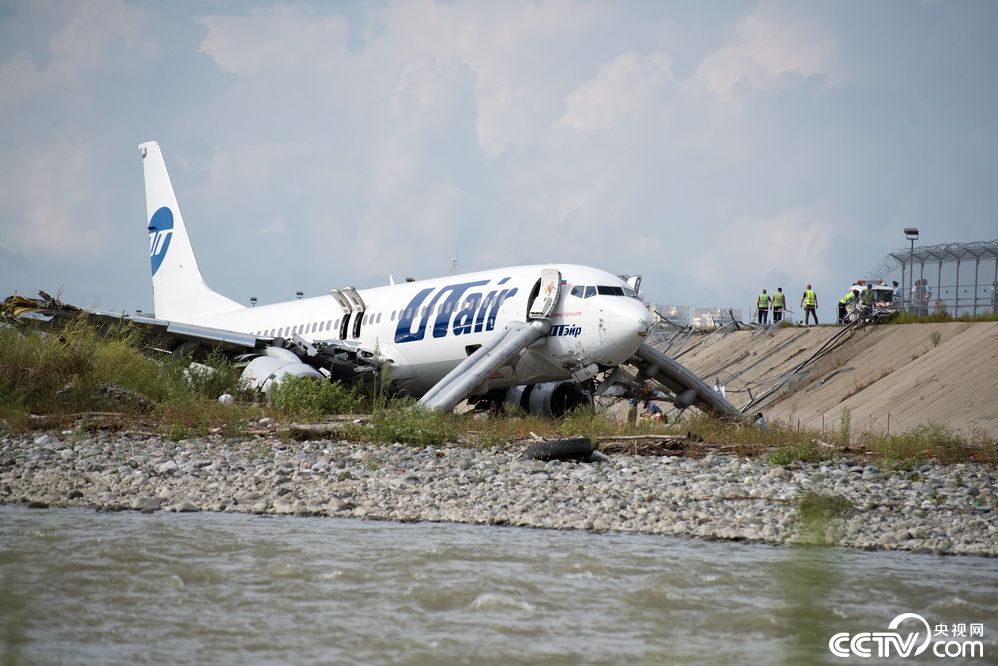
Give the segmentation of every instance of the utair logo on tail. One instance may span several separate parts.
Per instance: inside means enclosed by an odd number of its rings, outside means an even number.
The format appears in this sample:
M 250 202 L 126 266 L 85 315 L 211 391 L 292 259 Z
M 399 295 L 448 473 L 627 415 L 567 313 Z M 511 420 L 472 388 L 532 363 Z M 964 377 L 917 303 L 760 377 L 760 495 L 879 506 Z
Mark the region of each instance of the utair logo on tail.
M 153 215 L 148 226 L 149 236 L 149 244 L 152 274 L 156 274 L 166 255 L 173 234 L 174 222 L 174 215 L 168 207 L 160 207 Z
M 433 338 L 441 338 L 451 333 L 458 335 L 494 330 L 498 311 L 503 302 L 517 293 L 517 289 L 491 289 L 485 296 L 480 290 L 466 295 L 469 289 L 489 285 L 489 279 L 447 285 L 438 289 L 426 288 L 417 293 L 400 315 L 394 338 L 395 343 L 413 342 L 424 339 L 430 318 L 435 316 L 432 331 Z M 497 288 L 510 280 L 509 276 L 496 282 Z M 427 299 L 433 291 L 437 292 L 427 303 Z M 418 319 L 418 327 L 413 328 Z

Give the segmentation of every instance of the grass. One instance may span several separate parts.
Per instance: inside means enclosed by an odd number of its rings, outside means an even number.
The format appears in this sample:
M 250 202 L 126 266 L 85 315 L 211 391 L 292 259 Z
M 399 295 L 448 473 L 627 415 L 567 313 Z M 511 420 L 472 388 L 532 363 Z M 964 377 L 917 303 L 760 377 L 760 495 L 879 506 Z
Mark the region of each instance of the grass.
M 338 382 L 333 382 L 307 377 L 288 377 L 270 391 L 269 397 L 273 407 L 285 416 L 300 420 L 320 420 L 329 414 L 358 413 L 366 407 L 365 397 L 355 388 L 346 386 Z
M 56 335 L 0 328 L 0 417 L 13 431 L 31 428 L 30 414 L 71 418 L 96 413 L 118 414 L 152 422 L 157 429 L 172 436 L 206 434 L 212 428 L 221 428 L 235 421 L 251 418 L 262 410 L 249 401 L 249 395 L 238 386 L 239 371 L 217 355 L 211 355 L 192 370 L 189 358 L 151 358 L 139 348 L 137 331 L 124 325 L 103 335 L 93 326 L 77 320 Z M 243 400 L 235 405 L 219 405 L 217 397 L 226 392 L 239 396 Z
M 922 316 L 916 316 L 907 311 L 897 313 L 884 322 L 888 324 L 936 323 L 959 322 L 985 322 L 998 321 L 998 313 L 992 312 L 979 314 L 975 316 L 968 314 L 963 314 L 955 318 L 947 312 L 937 312 Z
M 998 443 L 983 431 L 957 432 L 939 425 L 924 425 L 899 435 L 860 434 L 851 445 L 850 414 L 843 409 L 836 445 L 821 441 L 823 434 L 772 421 L 763 429 L 750 422 L 735 423 L 689 412 L 678 424 L 643 420 L 632 424 L 591 408 L 579 408 L 559 421 L 510 409 L 497 416 L 478 414 L 456 415 L 424 410 L 411 399 L 393 398 L 380 388 L 368 393 L 336 383 L 298 378 L 288 379 L 272 391 L 269 405 L 239 386 L 239 368 L 231 366 L 222 355 L 210 355 L 192 370 L 189 358 L 151 357 L 139 347 L 137 332 L 126 326 L 102 335 L 87 323 L 75 322 L 56 335 L 0 328 L 0 421 L 8 430 L 25 431 L 35 428 L 76 427 L 81 432 L 111 429 L 150 430 L 177 440 L 216 432 L 230 437 L 251 430 L 263 414 L 285 421 L 322 421 L 332 414 L 370 414 L 365 423 L 343 423 L 341 437 L 356 441 L 434 446 L 456 441 L 479 447 L 500 446 L 532 437 L 585 436 L 596 440 L 639 435 L 695 435 L 704 442 L 688 448 L 691 455 L 713 448 L 740 455 L 763 456 L 773 466 L 815 461 L 848 454 L 850 446 L 860 446 L 872 457 L 896 468 L 911 467 L 931 458 L 946 463 L 967 461 L 998 462 Z M 218 395 L 229 392 L 237 398 L 232 405 L 219 404 Z
M 971 461 L 992 464 L 998 463 L 998 442 L 981 429 L 971 429 L 969 433 L 964 434 L 938 424 L 925 424 L 898 435 L 867 434 L 860 439 L 860 443 L 888 466 L 899 469 L 907 469 L 930 460 L 936 460 L 945 464 Z

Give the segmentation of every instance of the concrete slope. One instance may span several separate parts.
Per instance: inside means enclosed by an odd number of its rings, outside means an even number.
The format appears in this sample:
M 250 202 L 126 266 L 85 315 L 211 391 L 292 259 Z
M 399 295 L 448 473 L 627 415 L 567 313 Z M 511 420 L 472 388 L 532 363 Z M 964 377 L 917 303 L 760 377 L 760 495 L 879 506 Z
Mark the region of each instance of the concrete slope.
M 801 427 L 837 431 L 844 408 L 849 408 L 852 431 L 900 432 L 925 423 L 938 423 L 966 431 L 977 427 L 998 438 L 998 322 L 954 323 L 864 327 L 844 334 L 841 327 L 792 328 L 769 331 L 746 331 L 691 340 L 684 351 L 671 350 L 681 362 L 712 384 L 717 377 L 726 387 L 727 396 L 738 408 L 772 392 L 750 410 Z M 794 369 L 817 354 L 801 371 Z

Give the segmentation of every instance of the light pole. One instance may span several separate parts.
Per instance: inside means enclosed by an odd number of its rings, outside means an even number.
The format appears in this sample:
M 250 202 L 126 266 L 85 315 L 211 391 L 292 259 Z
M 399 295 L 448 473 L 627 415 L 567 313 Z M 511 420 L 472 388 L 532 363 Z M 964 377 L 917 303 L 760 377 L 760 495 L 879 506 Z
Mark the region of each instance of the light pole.
M 909 277 L 910 287 L 914 288 L 914 276 L 913 251 L 914 241 L 918 239 L 919 235 L 919 230 L 916 228 L 905 228 L 904 233 L 906 237 L 910 242 L 909 271 Z M 907 297 L 908 295 L 909 303 L 908 309 L 910 313 L 912 310 L 909 291 L 904 293 Z M 904 285 L 902 285 L 902 290 L 905 291 Z

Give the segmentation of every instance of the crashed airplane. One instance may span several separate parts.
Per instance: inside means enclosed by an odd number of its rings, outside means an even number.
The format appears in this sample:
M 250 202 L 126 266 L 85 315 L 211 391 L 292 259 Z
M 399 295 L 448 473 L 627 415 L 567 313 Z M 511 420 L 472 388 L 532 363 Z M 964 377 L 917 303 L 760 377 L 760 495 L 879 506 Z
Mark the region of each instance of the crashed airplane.
M 202 278 L 158 142 L 146 142 L 138 147 L 143 160 L 155 316 L 125 315 L 83 308 L 87 315 L 130 321 L 147 331 L 164 351 L 191 350 L 198 346 L 220 349 L 245 360 L 244 381 L 263 392 L 286 376 L 306 376 L 345 380 L 386 373 L 394 390 L 418 397 L 425 407 L 450 411 L 462 401 L 491 404 L 509 402 L 535 413 L 559 416 L 607 391 L 623 365 L 632 365 L 640 382 L 655 381 L 668 389 L 668 397 L 679 409 L 693 405 L 720 416 L 738 416 L 736 409 L 686 368 L 645 343 L 653 318 L 636 293 L 641 278 L 624 278 L 590 267 L 566 264 L 512 267 L 365 289 L 332 289 L 327 295 L 247 308 L 210 289 Z M 65 306 L 52 299 L 36 303 L 39 311 L 66 314 Z M 32 308 L 21 298 L 22 311 Z

